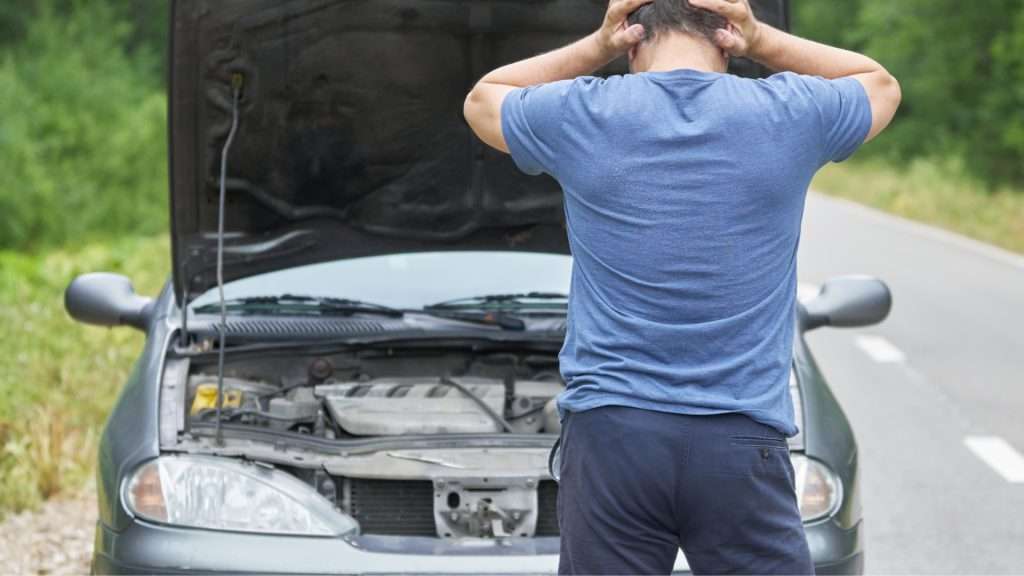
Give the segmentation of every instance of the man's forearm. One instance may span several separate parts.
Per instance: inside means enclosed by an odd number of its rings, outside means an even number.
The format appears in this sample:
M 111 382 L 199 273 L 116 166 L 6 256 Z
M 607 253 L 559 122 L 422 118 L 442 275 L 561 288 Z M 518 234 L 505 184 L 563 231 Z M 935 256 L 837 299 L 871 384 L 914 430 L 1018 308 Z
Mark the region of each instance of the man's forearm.
M 761 23 L 757 38 L 751 45 L 748 57 L 776 71 L 786 71 L 834 79 L 885 70 L 878 62 L 862 54 L 822 44 L 792 35 Z
M 596 34 L 592 34 L 571 44 L 553 51 L 503 66 L 485 75 L 480 82 L 514 87 L 518 88 L 569 79 L 591 74 L 614 59 L 618 55 L 615 51 L 601 44 Z

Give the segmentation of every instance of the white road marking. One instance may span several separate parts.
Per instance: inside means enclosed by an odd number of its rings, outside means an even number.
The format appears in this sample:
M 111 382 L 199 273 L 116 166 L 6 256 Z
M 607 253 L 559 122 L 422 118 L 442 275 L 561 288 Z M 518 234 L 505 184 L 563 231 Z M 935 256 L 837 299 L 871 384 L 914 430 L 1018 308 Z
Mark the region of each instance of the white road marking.
M 965 445 L 979 458 L 1004 478 L 1008 483 L 1024 483 L 1024 457 L 1011 445 L 1001 437 L 993 436 L 969 436 L 964 439 Z
M 905 362 L 906 358 L 903 352 L 883 337 L 868 335 L 857 336 L 855 344 L 873 360 L 878 363 L 901 363 Z

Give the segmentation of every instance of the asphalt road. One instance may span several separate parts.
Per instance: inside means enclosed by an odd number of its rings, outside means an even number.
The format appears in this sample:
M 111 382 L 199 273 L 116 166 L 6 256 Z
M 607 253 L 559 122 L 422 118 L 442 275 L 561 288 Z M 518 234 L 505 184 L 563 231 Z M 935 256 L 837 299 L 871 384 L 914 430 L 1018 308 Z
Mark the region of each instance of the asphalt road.
M 887 281 L 895 296 L 892 316 L 880 326 L 857 330 L 822 329 L 807 336 L 809 344 L 854 427 L 859 444 L 865 514 L 867 572 L 878 573 L 1024 573 L 1024 413 L 1024 258 L 928 227 L 898 219 L 850 203 L 812 194 L 808 201 L 800 258 L 801 282 L 816 286 L 835 276 L 854 273 L 875 275 Z

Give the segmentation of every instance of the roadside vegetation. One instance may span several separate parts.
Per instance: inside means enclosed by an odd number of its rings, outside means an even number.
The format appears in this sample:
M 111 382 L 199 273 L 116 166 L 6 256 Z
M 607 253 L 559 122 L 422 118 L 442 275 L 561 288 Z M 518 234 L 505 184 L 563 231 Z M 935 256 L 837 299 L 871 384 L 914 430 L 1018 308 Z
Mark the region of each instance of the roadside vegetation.
M 79 272 L 102 270 L 127 273 L 142 293 L 155 294 L 169 271 L 167 229 L 166 112 L 161 59 L 166 19 L 161 3 L 108 0 L 4 0 L 0 5 L 0 411 L 0 518 L 56 495 L 73 493 L 93 474 L 99 430 L 143 342 L 139 332 L 85 327 L 70 321 L 62 307 L 64 286 Z
M 968 5 L 958 0 L 793 0 L 795 31 L 813 39 L 862 51 L 881 61 L 902 83 L 904 104 L 889 130 L 861 150 L 852 162 L 826 167 L 813 184 L 821 192 L 846 198 L 1024 253 L 1024 24 L 1024 4 L 1018 0 L 994 0 Z
M 0 516 L 63 493 L 73 493 L 93 472 L 99 430 L 143 342 L 137 331 L 91 328 L 72 323 L 62 309 L 63 287 L 79 272 L 105 270 L 129 274 L 140 293 L 155 294 L 168 273 L 165 62 L 167 5 L 157 0 L 1 0 L 0 5 Z M 941 226 L 1024 253 L 1024 47 L 1024 4 L 1017 0 L 989 0 L 981 7 L 955 0 L 793 0 L 795 31 L 816 39 L 866 51 L 889 67 L 902 82 L 905 102 L 892 130 L 863 150 L 854 162 L 828 168 L 815 182 L 817 189 Z
M 911 160 L 905 167 L 898 168 L 877 159 L 829 165 L 819 173 L 812 186 L 814 190 L 833 196 L 842 197 L 910 219 L 924 222 L 1013 251 L 1024 254 L 1024 193 L 1009 186 L 993 188 L 972 177 L 955 161 L 940 162 L 924 159 Z
M 71 321 L 63 309 L 63 290 L 71 279 L 81 273 L 101 270 L 128 274 L 141 294 L 155 295 L 165 281 L 169 268 L 169 246 L 166 236 L 133 237 L 109 242 L 94 242 L 83 247 L 55 250 L 36 255 L 0 250 L 0 380 L 0 514 L 33 506 L 46 498 L 74 491 L 93 474 L 99 431 L 137 354 L 141 351 L 143 336 L 138 330 L 89 327 Z

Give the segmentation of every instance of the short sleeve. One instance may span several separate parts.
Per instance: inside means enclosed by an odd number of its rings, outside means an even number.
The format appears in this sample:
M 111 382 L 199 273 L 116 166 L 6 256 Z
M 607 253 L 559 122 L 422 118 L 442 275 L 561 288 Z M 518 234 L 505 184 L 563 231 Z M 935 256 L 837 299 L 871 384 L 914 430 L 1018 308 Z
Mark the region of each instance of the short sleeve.
M 512 157 L 519 169 L 528 174 L 535 175 L 546 173 L 553 175 L 552 167 L 559 150 L 564 104 L 567 92 L 570 86 L 570 82 L 557 82 L 516 89 L 507 94 L 502 104 L 501 117 L 503 135 Z
M 821 113 L 824 142 L 822 164 L 829 162 L 842 162 L 851 156 L 865 141 L 870 131 L 872 120 L 870 101 L 863 85 L 857 79 L 849 77 L 832 80 L 816 77 L 805 77 L 815 101 Z

